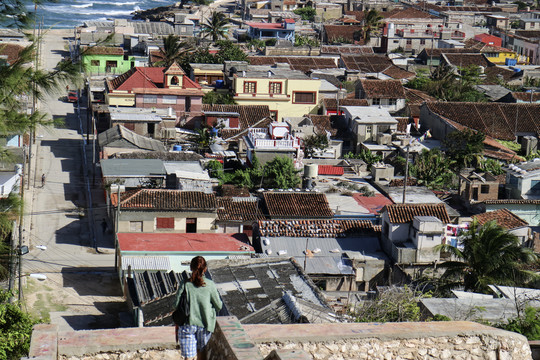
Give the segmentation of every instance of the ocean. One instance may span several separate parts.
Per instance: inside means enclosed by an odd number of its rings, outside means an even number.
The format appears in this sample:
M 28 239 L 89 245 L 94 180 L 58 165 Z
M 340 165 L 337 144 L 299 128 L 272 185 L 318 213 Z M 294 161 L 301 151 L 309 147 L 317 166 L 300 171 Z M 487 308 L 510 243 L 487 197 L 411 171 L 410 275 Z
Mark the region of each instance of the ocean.
M 82 25 L 84 21 L 95 20 L 104 21 L 108 19 L 119 18 L 131 18 L 134 11 L 139 10 L 145 10 L 156 7 L 173 5 L 176 1 L 166 0 L 143 0 L 139 1 L 127 0 L 57 0 L 57 2 L 49 2 L 38 7 L 37 14 L 37 19 L 43 22 L 44 29 L 56 29 L 71 28 Z M 29 4 L 29 10 L 33 12 L 34 6 Z

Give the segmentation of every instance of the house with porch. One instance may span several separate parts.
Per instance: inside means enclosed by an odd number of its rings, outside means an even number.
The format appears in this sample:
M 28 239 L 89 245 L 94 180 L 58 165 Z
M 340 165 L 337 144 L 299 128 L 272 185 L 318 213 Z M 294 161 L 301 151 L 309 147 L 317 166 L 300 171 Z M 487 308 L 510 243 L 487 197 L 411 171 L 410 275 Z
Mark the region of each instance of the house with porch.
M 285 40 L 289 41 L 294 44 L 295 38 L 295 19 L 285 19 L 281 22 L 277 23 L 269 23 L 245 22 L 249 26 L 248 35 L 251 39 L 266 40 L 272 39 L 279 40 Z
M 106 103 L 111 106 L 123 106 L 153 109 L 166 109 L 171 108 L 175 115 L 177 123 L 182 119 L 201 114 L 203 93 L 200 85 L 191 80 L 175 62 L 169 67 L 136 67 L 111 80 L 106 80 Z

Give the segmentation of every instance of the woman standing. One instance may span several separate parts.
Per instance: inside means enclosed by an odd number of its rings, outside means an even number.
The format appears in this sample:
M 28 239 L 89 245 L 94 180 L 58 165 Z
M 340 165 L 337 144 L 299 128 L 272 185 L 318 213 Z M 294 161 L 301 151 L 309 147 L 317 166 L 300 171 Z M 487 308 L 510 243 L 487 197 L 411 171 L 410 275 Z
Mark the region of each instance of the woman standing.
M 182 292 L 186 289 L 190 312 L 187 324 L 176 327 L 177 339 L 180 346 L 181 353 L 185 360 L 195 359 L 198 352 L 201 360 L 201 352 L 208 342 L 214 330 L 216 321 L 216 315 L 222 307 L 222 302 L 214 282 L 204 277 L 207 267 L 205 259 L 201 256 L 197 256 L 192 259 L 190 267 L 192 272 L 191 276 L 187 281 L 180 284 L 176 297 L 175 308 L 178 306 Z

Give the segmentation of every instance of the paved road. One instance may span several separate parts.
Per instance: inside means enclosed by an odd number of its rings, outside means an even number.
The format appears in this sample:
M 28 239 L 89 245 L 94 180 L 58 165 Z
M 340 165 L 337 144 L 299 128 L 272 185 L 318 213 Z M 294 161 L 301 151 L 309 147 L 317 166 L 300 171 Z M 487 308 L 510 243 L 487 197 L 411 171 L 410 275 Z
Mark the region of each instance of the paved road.
M 85 193 L 86 189 L 82 168 L 82 136 L 78 133 L 79 123 L 75 105 L 60 100 L 65 94 L 65 85 L 61 91 L 50 95 L 40 103 L 39 109 L 55 119 L 65 118 L 65 126 L 45 127 L 38 129 L 36 143 L 33 147 L 33 161 L 30 174 L 30 190 L 25 194 L 26 206 L 24 241 L 30 245 L 31 252 L 23 257 L 23 273 L 43 273 L 49 278 L 42 282 L 27 277 L 24 297 L 30 310 L 45 317 L 50 313 L 51 322 L 59 324 L 61 328 L 72 329 L 118 327 L 117 314 L 123 307 L 118 279 L 113 272 L 114 263 L 112 236 L 103 237 L 100 229 L 96 234 L 103 253 L 95 253 L 87 216 L 79 218 L 79 209 L 87 207 Z M 42 67 L 51 70 L 60 59 L 67 54 L 62 36 L 53 33 L 45 35 L 42 47 Z M 45 174 L 46 182 L 41 186 L 41 174 Z M 40 250 L 36 245 L 44 245 L 48 249 Z M 97 198 L 98 211 L 103 211 Z M 76 85 L 70 84 L 72 90 Z M 84 111 L 81 116 L 86 119 Z

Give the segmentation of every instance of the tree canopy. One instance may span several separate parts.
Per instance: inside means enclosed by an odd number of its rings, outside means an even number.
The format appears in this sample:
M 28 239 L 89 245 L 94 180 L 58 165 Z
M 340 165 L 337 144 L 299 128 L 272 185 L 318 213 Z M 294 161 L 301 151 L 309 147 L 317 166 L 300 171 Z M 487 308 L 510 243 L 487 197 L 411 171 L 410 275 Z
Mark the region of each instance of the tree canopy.
M 456 260 L 446 262 L 441 265 L 446 268 L 441 280 L 446 281 L 449 287 L 455 287 L 464 286 L 466 291 L 483 292 L 488 294 L 488 285 L 493 284 L 522 286 L 537 276 L 533 273 L 524 269 L 524 265 L 529 264 L 537 260 L 536 255 L 529 249 L 521 246 L 517 237 L 498 225 L 494 220 L 481 225 L 474 219 L 470 225 L 468 230 L 459 236 L 457 246 L 447 245 L 439 245 L 437 249 L 450 253 Z
M 21 310 L 17 303 L 10 302 L 10 298 L 14 295 L 9 292 L 0 289 L 0 358 L 5 359 L 18 359 L 28 354 L 30 344 L 30 340 L 33 326 L 37 321 L 33 319 L 26 313 Z
M 436 148 L 428 150 L 424 149 L 417 157 L 414 163 L 410 165 L 409 169 L 412 176 L 416 177 L 419 183 L 433 189 L 441 189 L 448 188 L 452 183 L 454 161 L 448 159 L 444 153 L 442 153 L 440 149 Z
M 472 130 L 468 128 L 462 131 L 455 131 L 449 134 L 443 142 L 445 148 L 445 152 L 448 157 L 455 162 L 458 170 L 471 166 L 474 167 L 479 167 L 482 159 L 484 147 L 483 141 L 485 140 L 485 135 L 481 132 Z
M 316 14 L 316 10 L 310 6 L 305 6 L 305 7 L 293 10 L 293 12 L 297 15 L 301 16 L 301 20 L 313 21 Z
M 295 188 L 300 184 L 301 180 L 298 174 L 299 172 L 294 167 L 293 161 L 289 158 L 284 156 L 277 156 L 271 161 L 265 164 L 263 171 L 263 188 L 280 189 L 286 189 Z
M 229 19 L 225 17 L 224 13 L 213 10 L 209 18 L 203 23 L 201 33 L 205 37 L 210 37 L 214 43 L 223 38 L 226 38 L 227 29 L 226 26 L 229 22 Z

